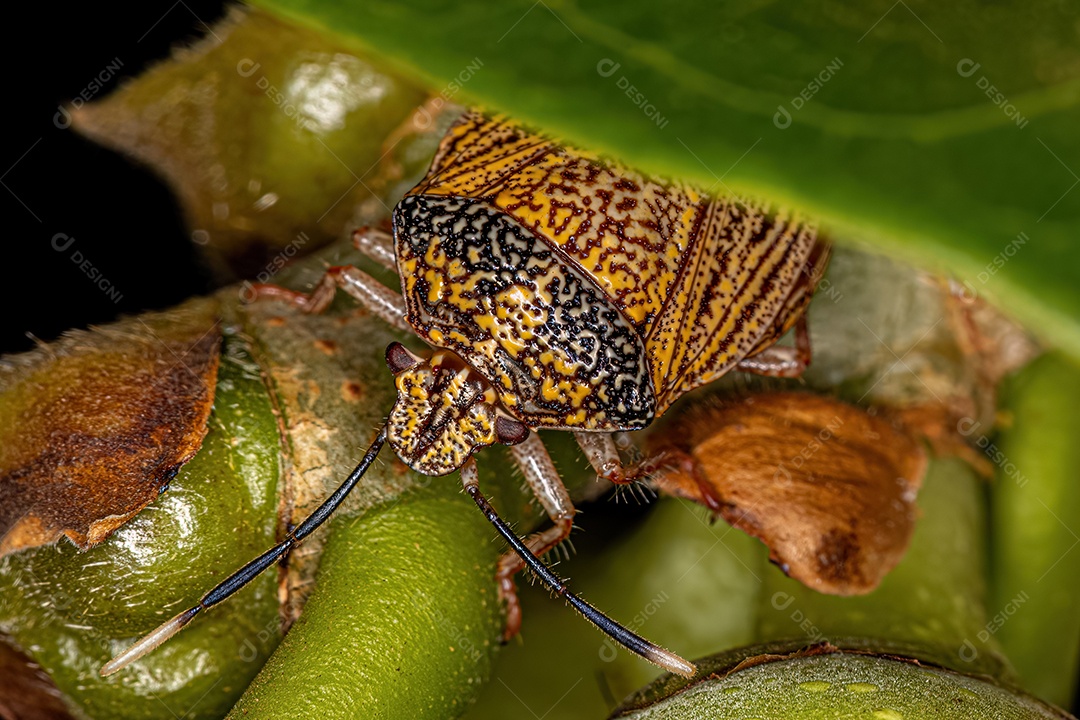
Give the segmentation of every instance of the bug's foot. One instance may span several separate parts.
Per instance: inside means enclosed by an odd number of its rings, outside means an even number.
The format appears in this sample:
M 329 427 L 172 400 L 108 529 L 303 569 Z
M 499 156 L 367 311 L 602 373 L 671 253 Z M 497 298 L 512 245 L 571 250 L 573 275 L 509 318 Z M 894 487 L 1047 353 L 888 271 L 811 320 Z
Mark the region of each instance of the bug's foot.
M 741 360 L 736 366 L 738 370 L 768 377 L 791 378 L 800 378 L 813 360 L 806 314 L 804 312 L 795 323 L 795 346 L 771 346 Z
M 317 314 L 323 312 L 333 300 L 338 286 L 344 284 L 341 279 L 350 268 L 346 266 L 335 266 L 327 269 L 323 277 L 310 294 L 267 283 L 245 283 L 241 298 L 246 302 L 251 303 L 263 300 L 274 300 L 288 303 L 306 313 Z
M 245 286 L 243 300 L 247 303 L 252 303 L 260 301 L 280 301 L 299 307 L 307 305 L 307 294 L 289 289 L 281 286 L 265 283 L 252 283 Z
M 687 463 L 693 465 L 693 459 L 683 453 L 675 453 L 666 450 L 626 467 L 617 462 L 609 462 L 601 466 L 598 473 L 599 477 L 618 485 L 625 485 L 640 482 L 649 483 L 656 477 L 674 469 L 681 471 L 690 467 Z
M 695 501 L 707 507 L 716 517 L 723 508 L 723 501 L 705 475 L 695 459 L 688 452 L 668 449 L 636 466 L 635 470 L 644 468 L 644 474 L 648 476 L 652 485 L 666 494 Z

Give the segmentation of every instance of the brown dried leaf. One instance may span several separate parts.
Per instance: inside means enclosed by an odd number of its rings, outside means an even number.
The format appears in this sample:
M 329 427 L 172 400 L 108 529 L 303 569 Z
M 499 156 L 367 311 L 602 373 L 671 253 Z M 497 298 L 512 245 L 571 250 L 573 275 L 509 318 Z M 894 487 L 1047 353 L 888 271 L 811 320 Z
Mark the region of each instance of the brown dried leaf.
M 651 449 L 663 452 L 665 468 L 656 481 L 661 490 L 705 504 L 736 527 L 766 542 L 774 560 L 787 574 L 819 592 L 842 595 L 871 592 L 900 559 L 908 546 L 916 518 L 915 499 L 926 469 L 926 455 L 920 444 L 890 423 L 859 408 L 831 399 L 803 393 L 770 393 L 694 408 L 650 438 Z
M 970 444 L 966 438 L 964 430 L 970 436 L 970 428 L 979 423 L 969 416 L 961 416 L 945 404 L 937 403 L 927 403 L 889 409 L 883 414 L 892 419 L 902 427 L 912 436 L 926 442 L 935 457 L 957 457 L 970 465 L 983 477 L 988 479 L 993 476 L 994 466 L 986 456 Z
M 168 312 L 149 314 L 92 330 L 71 332 L 56 342 L 0 362 L 0 555 L 56 541 L 63 534 L 82 549 L 94 546 L 158 496 L 178 470 L 200 448 L 213 399 L 221 340 L 216 301 L 198 300 Z
M 0 676 L 3 680 L 0 684 L 0 720 L 72 720 L 72 716 L 61 698 L 61 694 L 47 674 L 34 662 L 10 644 L 4 636 L 0 636 Z

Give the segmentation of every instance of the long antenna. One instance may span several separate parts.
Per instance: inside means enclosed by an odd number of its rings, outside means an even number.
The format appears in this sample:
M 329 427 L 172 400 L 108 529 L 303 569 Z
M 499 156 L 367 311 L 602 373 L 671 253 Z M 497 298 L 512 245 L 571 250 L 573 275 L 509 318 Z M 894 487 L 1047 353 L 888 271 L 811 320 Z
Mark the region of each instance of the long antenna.
M 273 564 L 314 531 L 338 508 L 373 463 L 386 440 L 387 434 L 385 424 L 358 465 L 332 495 L 278 544 L 242 567 L 204 595 L 196 605 L 180 613 L 164 623 L 103 666 L 100 672 L 101 676 L 107 676 L 120 670 L 155 649 L 185 627 L 199 612 L 223 601 L 235 593 Z
M 684 677 L 692 677 L 697 671 L 696 666 L 677 655 L 635 634 L 571 592 L 564 581 L 540 561 L 537 557 L 501 518 L 480 491 L 475 461 L 470 457 L 460 471 L 465 489 L 489 521 L 527 565 L 551 591 L 562 597 L 587 620 L 623 647 L 662 668 Z
M 333 494 L 281 542 L 245 565 L 204 595 L 196 605 L 171 618 L 104 665 L 100 672 L 103 677 L 113 674 L 152 651 L 176 634 L 201 612 L 227 599 L 272 565 L 321 525 L 341 504 L 371 466 L 386 441 L 385 425 L 366 452 L 362 460 Z M 490 522 L 528 566 L 548 588 L 565 599 L 587 620 L 626 649 L 661 667 L 684 677 L 693 677 L 696 667 L 677 655 L 638 636 L 571 592 L 564 581 L 539 560 L 499 516 L 479 489 L 475 461 L 470 457 L 462 468 L 462 477 L 465 489 Z

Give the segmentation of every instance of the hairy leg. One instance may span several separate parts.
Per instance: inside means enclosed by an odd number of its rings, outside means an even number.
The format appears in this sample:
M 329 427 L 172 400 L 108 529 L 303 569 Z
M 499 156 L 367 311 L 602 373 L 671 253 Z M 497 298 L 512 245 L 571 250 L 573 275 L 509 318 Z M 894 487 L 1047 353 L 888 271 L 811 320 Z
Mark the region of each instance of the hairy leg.
M 275 299 L 287 302 L 308 313 L 322 313 L 330 304 L 339 288 L 354 298 L 366 308 L 395 328 L 408 332 L 412 330 L 405 319 L 406 310 L 404 301 L 400 294 L 388 288 L 363 271 L 353 266 L 335 266 L 329 268 L 311 293 L 305 293 L 269 284 L 256 284 L 251 287 L 255 299 Z
M 509 448 L 521 469 L 527 483 L 554 524 L 551 528 L 533 534 L 525 539 L 525 544 L 536 556 L 541 556 L 569 536 L 576 511 L 544 445 L 536 433 L 531 433 L 525 441 Z M 498 563 L 496 576 L 500 597 L 504 601 L 506 609 L 506 624 L 503 638 L 507 640 L 516 635 L 520 629 L 521 619 L 521 610 L 513 578 L 526 564 L 516 553 L 508 552 L 501 557 Z

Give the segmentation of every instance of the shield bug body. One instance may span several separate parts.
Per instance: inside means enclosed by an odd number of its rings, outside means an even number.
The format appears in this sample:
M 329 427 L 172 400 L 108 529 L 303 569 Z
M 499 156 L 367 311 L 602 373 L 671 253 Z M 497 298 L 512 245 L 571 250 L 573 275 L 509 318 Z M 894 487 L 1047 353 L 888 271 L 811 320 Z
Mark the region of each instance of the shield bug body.
M 287 538 L 210 591 L 195 606 L 173 618 L 106 665 L 102 674 L 114 672 L 171 637 L 201 611 L 227 598 L 317 528 L 354 487 L 386 441 L 406 464 L 422 474 L 442 475 L 459 470 L 466 490 L 515 551 L 501 558 L 496 573 L 507 611 L 507 635 L 515 634 L 521 621 L 512 577 L 526 566 L 617 642 L 666 669 L 689 677 L 695 666 L 633 634 L 572 594 L 537 558 L 569 536 L 575 509 L 535 429 L 572 430 L 597 474 L 616 483 L 629 482 L 637 473 L 625 471 L 610 433 L 644 428 L 683 394 L 734 369 L 781 376 L 797 376 L 810 360 L 804 311 L 829 256 L 811 224 L 793 214 L 733 198 L 717 199 L 681 184 L 658 181 L 529 132 L 509 122 L 470 111 L 444 137 L 427 177 L 394 208 L 393 235 L 363 230 L 356 235 L 357 247 L 401 276 L 401 296 L 354 267 L 333 267 L 308 295 L 273 286 L 258 286 L 259 296 L 287 300 L 312 313 L 324 310 L 340 287 L 390 324 L 415 333 L 434 349 L 424 358 L 394 342 L 386 351 L 399 393 L 385 426 L 347 481 Z M 524 540 L 516 538 L 480 492 L 473 453 L 498 441 L 509 446 L 531 488 L 554 524 Z M 781 335 L 795 327 L 795 347 L 774 346 Z

